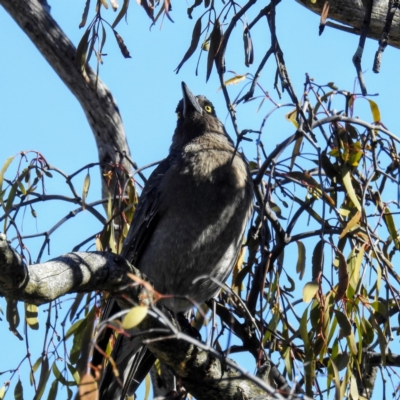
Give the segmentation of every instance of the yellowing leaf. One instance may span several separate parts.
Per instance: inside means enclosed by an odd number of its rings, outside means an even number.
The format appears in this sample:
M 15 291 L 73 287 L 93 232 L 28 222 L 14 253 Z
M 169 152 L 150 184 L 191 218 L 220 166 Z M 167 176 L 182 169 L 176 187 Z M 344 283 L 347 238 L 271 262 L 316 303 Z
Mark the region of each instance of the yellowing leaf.
M 352 185 L 351 178 L 350 170 L 346 167 L 345 166 L 342 170 L 342 180 L 345 187 L 347 193 L 350 199 L 354 205 L 357 209 L 357 210 L 361 212 L 361 205 L 358 199 L 354 189 Z
M 241 75 L 236 75 L 233 77 L 229 79 L 224 82 L 225 86 L 226 86 L 239 83 L 239 82 L 244 80 L 246 78 L 247 74 L 246 72 L 245 74 Z M 221 86 L 220 86 L 217 91 L 221 90 Z
M 140 324 L 146 316 L 148 312 L 148 307 L 144 306 L 135 306 L 127 313 L 123 319 L 122 323 L 122 327 L 127 330 L 132 328 Z
M 353 356 L 356 356 L 358 353 L 357 346 L 355 340 L 354 334 L 352 330 L 349 335 L 350 336 L 346 336 L 347 342 L 349 346 L 350 352 Z
M 357 211 L 353 217 L 348 222 L 346 226 L 343 230 L 339 237 L 340 239 L 342 238 L 350 231 L 354 228 L 358 226 L 358 222 L 360 221 L 361 217 L 361 212 L 359 211 Z
M 79 393 L 79 399 L 82 400 L 98 400 L 99 398 L 99 394 L 98 390 L 97 383 L 94 378 L 90 373 L 86 373 L 82 378 L 79 387 L 78 391 Z
M 31 329 L 36 330 L 39 328 L 38 313 L 38 308 L 37 306 L 33 304 L 29 304 L 25 303 L 25 309 L 26 321 L 28 325 Z
M 307 283 L 306 284 L 303 289 L 303 301 L 307 303 L 311 301 L 317 292 L 319 288 L 318 282 L 312 281 Z
M 359 395 L 358 391 L 357 382 L 355 377 L 352 373 L 351 376 L 350 385 L 350 389 L 351 399 L 354 400 L 359 400 Z
M 86 176 L 85 176 L 82 193 L 82 207 L 85 208 L 85 206 L 86 200 L 90 185 L 90 176 L 89 171 Z
M 386 207 L 385 210 L 384 216 L 384 220 L 386 224 L 390 234 L 395 244 L 396 249 L 400 248 L 399 247 L 398 233 L 395 224 L 392 213 L 388 207 Z
M 297 130 L 298 126 L 298 122 L 296 121 L 297 115 L 297 110 L 295 109 L 285 115 L 286 120 L 293 123 Z
M 0 390 L 0 400 L 3 400 L 4 399 L 6 387 L 4 385 Z
M 145 391 L 144 400 L 148 400 L 149 398 L 150 393 L 150 389 L 151 383 L 150 374 L 147 374 L 145 380 Z
M 366 100 L 369 102 L 371 111 L 372 113 L 373 118 L 375 123 L 379 123 L 381 121 L 381 117 L 379 108 L 377 104 L 373 101 L 369 99 Z

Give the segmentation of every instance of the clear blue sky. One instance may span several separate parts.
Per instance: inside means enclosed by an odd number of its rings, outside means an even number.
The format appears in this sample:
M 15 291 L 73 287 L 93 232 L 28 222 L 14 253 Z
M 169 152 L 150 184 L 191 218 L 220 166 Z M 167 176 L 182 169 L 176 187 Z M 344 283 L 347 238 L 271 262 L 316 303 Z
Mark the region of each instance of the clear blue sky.
M 221 120 L 225 120 L 226 114 L 222 93 L 217 91 L 219 84 L 215 74 L 205 83 L 205 53 L 197 77 L 195 71 L 198 52 L 185 64 L 177 76 L 174 71 L 190 43 L 193 22 L 186 17 L 186 2 L 174 2 L 172 16 L 176 23 L 165 20 L 160 30 L 160 22 L 149 31 L 150 21 L 136 2 L 131 2 L 128 24 L 121 20 L 117 29 L 131 52 L 132 59 L 123 59 L 109 31 L 105 51 L 108 55 L 100 71 L 101 78 L 111 90 L 120 108 L 133 158 L 139 166 L 161 159 L 166 156 L 176 121 L 175 108 L 181 96 L 180 82 L 184 80 L 195 94 L 204 94 L 213 102 Z M 2 60 L 0 67 L 0 129 L 2 141 L 0 148 L 0 166 L 10 156 L 24 150 L 39 150 L 49 163 L 70 174 L 87 163 L 97 161 L 97 151 L 91 131 L 79 104 L 30 42 L 4 10 L 0 7 L 0 49 Z M 332 81 L 340 88 L 352 91 L 356 75 L 351 59 L 358 45 L 358 37 L 327 28 L 320 38 L 318 34 L 319 18 L 301 7 L 293 0 L 285 0 L 277 8 L 278 35 L 292 82 L 299 97 L 302 92 L 305 73 L 309 73 L 320 85 Z M 377 42 L 367 41 L 363 64 L 368 92 L 381 94 L 375 100 L 379 105 L 384 124 L 394 133 L 399 132 L 398 105 L 398 79 L 399 51 L 389 48 L 384 53 L 381 74 L 375 75 L 372 71 L 373 56 L 377 48 Z M 74 245 L 101 228 L 86 212 L 55 234 L 51 244 L 51 252 L 45 259 L 70 251 Z M 78 29 L 85 1 L 50 0 L 51 13 L 76 46 L 84 31 Z M 5 318 L 0 323 L 0 336 L 4 338 L 0 367 L 0 371 L 15 367 L 25 353 L 25 349 L 9 331 Z M 40 232 L 48 228 L 70 210 L 55 202 L 51 207 L 38 207 L 37 222 L 27 215 L 24 223 L 24 234 Z M 283 118 L 287 109 L 271 117 L 264 133 L 264 143 L 271 147 L 292 133 L 294 127 Z M 239 110 L 239 128 L 259 129 L 262 119 L 271 108 L 267 104 L 256 114 L 257 105 L 253 102 Z M 243 45 L 239 34 L 236 44 L 231 44 L 228 54 L 228 67 L 238 74 L 248 72 L 242 61 Z M 264 20 L 252 35 L 255 45 L 256 65 L 269 45 L 269 38 Z M 275 63 L 271 60 L 262 75 L 262 83 L 274 98 L 279 101 L 273 89 Z M 92 174 L 92 183 L 89 194 L 89 202 L 98 199 L 100 192 L 97 174 Z M 40 334 L 31 333 L 30 338 L 34 362 L 40 353 Z M 49 180 L 46 184 L 47 193 L 62 191 L 65 185 L 62 180 Z M 31 241 L 30 249 L 34 259 L 38 251 L 38 242 Z M 110 21 L 116 16 L 111 11 L 104 11 L 104 17 Z M 30 398 L 31 389 L 26 382 L 24 386 L 26 398 Z M 77 186 L 80 191 L 84 176 L 77 178 Z M 229 87 L 233 97 L 240 87 Z M 193 16 L 198 17 L 201 11 L 200 6 Z M 0 300 L 0 306 L 5 310 L 5 302 Z M 44 326 L 45 315 L 41 314 L 41 322 Z M 233 134 L 229 121 L 226 128 Z M 6 381 L 9 374 L 3 374 L 2 379 Z M 21 374 L 23 381 L 26 376 L 22 368 Z M 16 381 L 15 377 L 11 385 L 12 391 Z M 13 398 L 10 391 L 6 398 Z

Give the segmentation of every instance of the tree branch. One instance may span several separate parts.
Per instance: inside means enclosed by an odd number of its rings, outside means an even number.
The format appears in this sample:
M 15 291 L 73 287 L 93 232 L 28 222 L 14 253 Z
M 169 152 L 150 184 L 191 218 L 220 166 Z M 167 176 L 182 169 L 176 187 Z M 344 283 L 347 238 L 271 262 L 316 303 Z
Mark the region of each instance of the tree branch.
M 140 285 L 132 285 L 132 280 L 126 275 L 129 271 L 145 282 L 147 278 L 121 257 L 108 252 L 85 252 L 69 253 L 44 263 L 26 266 L 17 253 L 8 243 L 4 234 L 0 234 L 0 267 L 2 271 L 0 278 L 0 293 L 10 299 L 24 301 L 39 305 L 49 302 L 67 293 L 80 292 L 88 292 L 94 290 L 105 290 L 115 294 L 119 293 L 136 301 L 144 295 L 148 296 L 148 291 Z M 223 354 L 183 333 L 172 316 L 166 317 L 169 311 L 163 308 L 164 313 L 153 307 L 158 317 L 154 318 L 154 312 L 150 312 L 139 327 L 147 346 L 159 359 L 167 364 L 182 381 L 186 389 L 200 400 L 205 399 L 237 399 L 258 397 L 262 399 L 273 398 L 279 399 L 284 398 L 261 379 L 246 372 L 232 360 L 225 358 Z M 169 333 L 163 336 L 159 332 L 167 329 Z
M 0 3 L 31 40 L 36 47 L 81 104 L 93 133 L 98 148 L 99 160 L 102 166 L 102 174 L 108 171 L 107 163 L 117 164 L 121 162 L 127 171 L 131 171 L 131 166 L 125 158 L 121 159 L 120 154 L 130 155 L 121 116 L 117 105 L 110 91 L 96 75 L 91 68 L 87 66 L 87 73 L 91 80 L 90 85 L 86 82 L 75 62 L 76 49 L 60 27 L 38 0 L 0 0 Z M 113 191 L 113 187 L 108 188 L 103 178 L 103 197 L 108 197 L 109 190 Z
M 355 33 L 360 35 L 365 13 L 365 8 L 362 0 L 354 0 L 350 2 L 346 0 L 329 0 L 330 5 L 328 18 L 332 19 L 345 25 L 353 28 Z M 367 37 L 377 40 L 380 39 L 385 26 L 389 4 L 389 0 L 374 0 L 371 17 L 371 21 L 367 35 Z M 388 44 L 396 48 L 400 48 L 400 14 L 395 13 L 392 23 L 392 27 L 388 36 Z M 323 1 L 312 2 L 307 0 L 295 0 L 300 4 L 319 15 L 321 14 L 324 3 Z M 316 22 L 316 35 L 318 31 L 318 26 Z M 327 26 L 333 26 L 328 23 Z
M 124 289 L 124 294 L 138 297 L 138 286 L 125 288 L 133 283 L 127 275 L 128 271 L 146 282 L 147 278 L 120 256 L 107 252 L 84 252 L 68 253 L 43 263 L 26 266 L 18 254 L 8 243 L 4 234 L 0 234 L 0 268 L 2 272 L 0 279 L 0 294 L 8 298 L 27 302 L 38 305 L 44 304 L 56 299 L 68 293 L 87 292 L 96 290 L 117 293 Z

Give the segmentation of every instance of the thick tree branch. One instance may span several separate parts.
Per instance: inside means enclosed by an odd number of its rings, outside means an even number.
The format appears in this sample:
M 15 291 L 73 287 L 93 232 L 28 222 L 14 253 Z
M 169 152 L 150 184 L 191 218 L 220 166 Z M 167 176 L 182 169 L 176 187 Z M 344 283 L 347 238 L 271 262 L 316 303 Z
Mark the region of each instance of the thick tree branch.
M 355 0 L 351 1 L 345 0 L 329 0 L 330 5 L 328 18 L 345 25 L 344 31 L 351 32 L 346 26 L 352 27 L 352 32 L 356 34 L 360 35 L 362 27 L 365 13 L 365 8 L 362 0 Z M 389 0 L 372 0 L 373 5 L 370 24 L 367 37 L 377 40 L 380 39 L 386 23 L 386 19 L 388 14 Z M 395 13 L 392 23 L 390 31 L 387 36 L 388 44 L 396 48 L 400 48 L 400 13 Z M 320 15 L 325 1 L 319 1 L 313 2 L 306 0 L 295 0 L 304 6 L 308 9 Z M 340 29 L 340 25 L 335 24 L 333 27 Z M 318 26 L 316 22 L 316 35 L 318 31 Z M 328 23 L 327 26 L 333 26 Z M 365 1 L 367 5 L 369 3 Z
M 132 280 L 127 275 L 128 271 L 143 280 L 147 280 L 138 270 L 130 265 L 126 260 L 119 256 L 108 252 L 82 252 L 70 253 L 63 255 L 44 263 L 26 266 L 15 250 L 9 245 L 4 234 L 0 234 L 0 268 L 2 272 L 0 278 L 0 294 L 8 298 L 27 302 L 38 305 L 50 302 L 68 293 L 87 292 L 97 290 L 118 293 L 125 287 L 132 284 Z M 131 296 L 137 296 L 138 286 L 124 290 Z
M 121 116 L 117 105 L 111 93 L 101 80 L 95 76 L 94 72 L 88 66 L 87 71 L 92 82 L 88 85 L 75 62 L 76 49 L 56 22 L 38 0 L 0 0 L 0 3 L 20 27 L 28 36 L 36 47 L 81 104 L 94 135 L 98 150 L 100 163 L 117 163 L 122 162 L 125 169 L 130 172 L 131 167 L 126 159 L 120 160 L 120 154 L 130 155 Z M 108 196 L 108 188 L 103 181 L 103 198 Z M 107 172 L 108 166 L 104 165 L 102 173 Z
M 131 272 L 140 279 L 147 280 L 144 276 L 121 257 L 108 252 L 85 252 L 69 253 L 44 263 L 26 266 L 16 252 L 8 243 L 4 234 L 0 234 L 0 266 L 2 273 L 0 277 L 0 293 L 11 299 L 25 301 L 39 305 L 53 300 L 67 293 L 80 292 L 88 292 L 94 290 L 104 290 L 114 293 L 124 293 L 134 301 L 149 293 L 140 285 L 131 286 L 132 280 L 127 276 L 127 272 Z M 148 347 L 159 359 L 167 364 L 182 381 L 186 389 L 199 399 L 237 399 L 258 397 L 262 399 L 273 398 L 284 398 L 271 387 L 260 379 L 243 371 L 241 367 L 212 348 L 182 333 L 171 315 L 168 320 L 165 316 L 167 310 L 163 313 L 154 309 L 158 315 L 156 319 L 153 312 L 140 324 L 140 331 L 147 332 L 143 336 Z M 159 332 L 167 329 L 169 333 L 163 337 Z

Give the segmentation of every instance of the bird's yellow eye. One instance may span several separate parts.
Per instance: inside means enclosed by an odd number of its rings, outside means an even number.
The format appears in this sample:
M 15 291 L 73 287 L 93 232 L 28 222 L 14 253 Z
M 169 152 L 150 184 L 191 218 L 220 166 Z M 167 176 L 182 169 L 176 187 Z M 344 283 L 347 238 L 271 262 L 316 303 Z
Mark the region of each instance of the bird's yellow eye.
M 207 105 L 204 107 L 206 112 L 211 113 L 212 111 L 212 107 L 208 105 Z
M 177 119 L 180 119 L 181 117 L 181 112 L 179 111 L 175 114 L 177 115 Z

